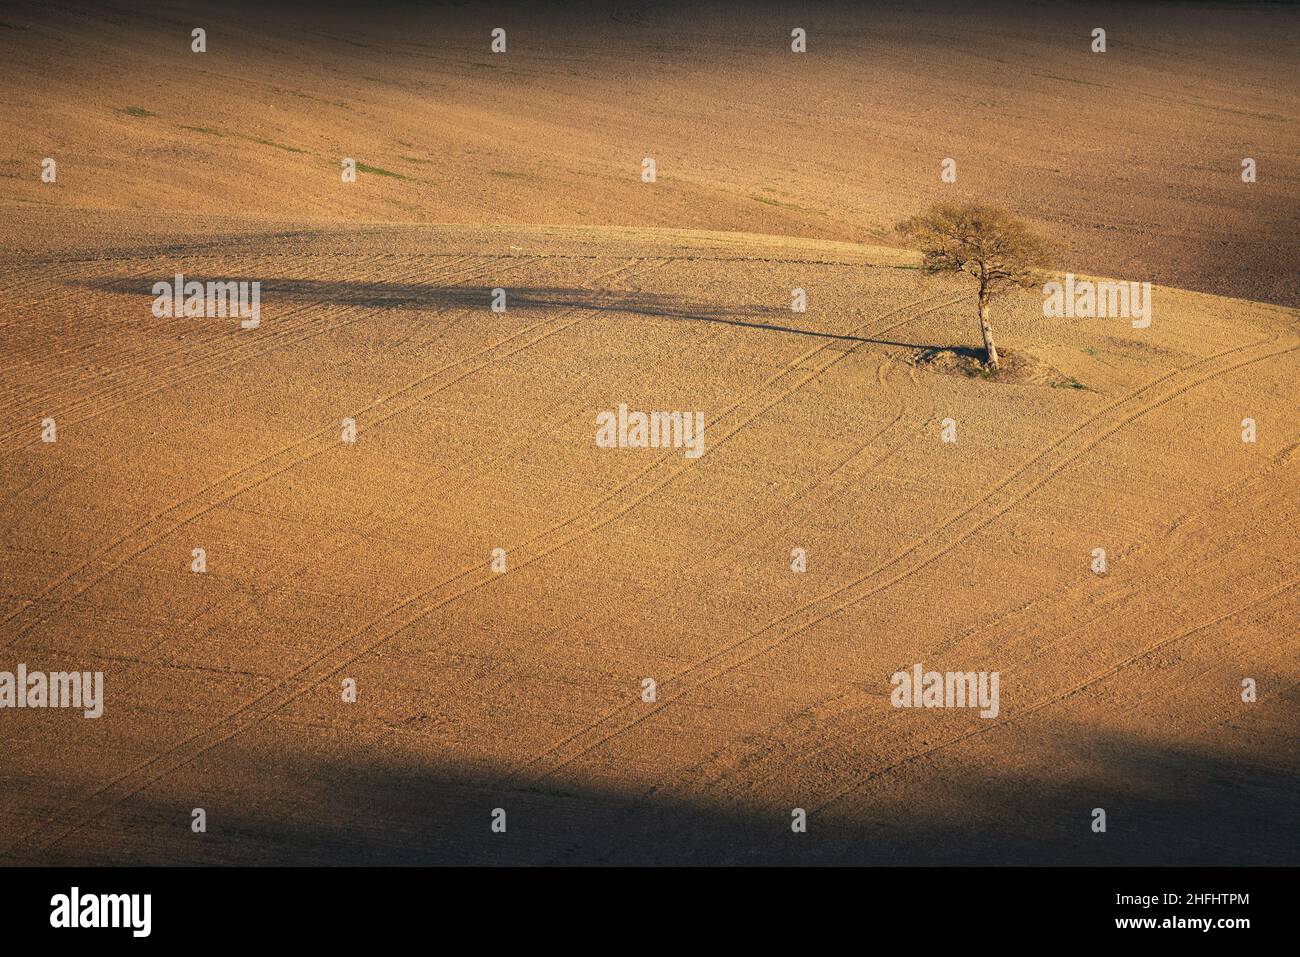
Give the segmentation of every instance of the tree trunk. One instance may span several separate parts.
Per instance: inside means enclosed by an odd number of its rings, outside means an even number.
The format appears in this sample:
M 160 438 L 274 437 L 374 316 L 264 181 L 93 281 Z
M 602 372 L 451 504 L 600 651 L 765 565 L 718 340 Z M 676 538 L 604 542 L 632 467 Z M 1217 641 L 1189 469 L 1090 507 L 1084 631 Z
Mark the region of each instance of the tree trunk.
M 981 297 L 979 304 L 979 314 L 981 330 L 988 364 L 995 370 L 999 368 L 999 358 L 988 319 L 989 303 L 987 299 Z

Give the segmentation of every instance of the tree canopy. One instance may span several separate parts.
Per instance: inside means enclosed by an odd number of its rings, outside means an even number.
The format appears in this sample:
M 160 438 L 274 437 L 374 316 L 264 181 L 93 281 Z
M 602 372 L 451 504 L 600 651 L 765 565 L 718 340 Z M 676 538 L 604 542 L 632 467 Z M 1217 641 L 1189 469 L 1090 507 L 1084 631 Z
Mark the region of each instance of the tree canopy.
M 959 204 L 938 204 L 898 225 L 898 230 L 915 244 L 924 255 L 923 268 L 928 272 L 963 272 L 972 276 L 980 283 L 980 300 L 986 303 L 991 296 L 1015 287 L 1029 288 L 1041 281 L 1042 270 L 1050 264 L 1051 253 L 1047 244 L 1025 223 L 1001 207 L 971 202 Z

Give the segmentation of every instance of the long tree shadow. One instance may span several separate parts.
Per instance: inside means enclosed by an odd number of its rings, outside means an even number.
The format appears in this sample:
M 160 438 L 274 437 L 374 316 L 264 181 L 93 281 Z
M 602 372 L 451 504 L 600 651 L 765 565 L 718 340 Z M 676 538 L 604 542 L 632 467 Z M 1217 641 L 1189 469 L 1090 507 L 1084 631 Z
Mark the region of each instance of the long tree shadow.
M 790 315 L 788 307 L 755 305 L 721 306 L 684 300 L 678 297 L 641 291 L 597 290 L 575 287 L 504 287 L 506 309 L 573 310 L 719 324 L 752 330 L 860 344 L 871 344 L 918 350 L 949 348 L 941 345 L 849 335 L 797 326 L 773 320 Z M 280 278 L 259 281 L 264 313 L 275 300 L 378 309 L 430 310 L 481 310 L 489 316 L 496 286 L 440 286 L 415 283 L 373 282 Z M 87 283 L 88 288 L 121 294 L 152 295 L 152 282 L 131 277 Z M 249 282 L 248 277 L 209 277 L 186 274 L 186 282 Z

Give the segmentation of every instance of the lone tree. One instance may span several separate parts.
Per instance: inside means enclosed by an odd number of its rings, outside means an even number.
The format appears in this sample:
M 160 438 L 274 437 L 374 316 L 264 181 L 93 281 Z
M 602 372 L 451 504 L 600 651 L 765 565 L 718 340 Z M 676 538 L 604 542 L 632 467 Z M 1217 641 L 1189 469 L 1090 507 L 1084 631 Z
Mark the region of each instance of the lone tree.
M 1042 270 L 1050 263 L 1050 248 L 1022 221 L 1000 207 L 976 203 L 938 204 L 895 227 L 924 253 L 923 269 L 929 273 L 960 272 L 972 276 L 978 283 L 978 309 L 980 326 L 988 364 L 996 370 L 1000 364 L 988 317 L 991 298 L 1016 287 L 1028 288 L 1041 281 Z

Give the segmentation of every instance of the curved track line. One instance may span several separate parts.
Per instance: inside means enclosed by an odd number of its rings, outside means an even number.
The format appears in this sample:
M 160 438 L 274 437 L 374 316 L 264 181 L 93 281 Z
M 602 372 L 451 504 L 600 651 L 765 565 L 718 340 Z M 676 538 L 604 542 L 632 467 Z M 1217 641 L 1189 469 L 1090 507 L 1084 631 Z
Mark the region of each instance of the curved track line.
M 386 632 L 376 626 L 437 590 L 482 567 L 478 564 L 443 583 L 402 602 L 339 642 L 273 688 L 254 698 L 202 731 L 126 771 L 82 800 L 70 810 L 86 809 L 57 834 L 40 841 L 34 838 L 43 828 L 56 826 L 58 817 L 48 818 L 17 839 L 4 856 L 14 856 L 16 847 L 45 847 L 62 839 L 113 806 L 256 724 L 440 607 L 495 580 L 491 575 L 443 600 L 406 615 L 406 620 Z M 584 535 L 617 519 L 685 471 L 681 465 L 667 478 L 606 519 L 575 534 L 523 562 L 514 564 L 515 570 L 532 563 Z M 717 447 L 799 388 L 850 354 L 841 352 L 822 367 L 807 376 L 746 419 L 711 448 Z M 824 344 L 809 349 L 766 380 L 760 390 L 774 384 L 828 346 Z M 923 315 L 969 297 L 963 296 L 939 303 L 882 330 L 893 329 Z M 654 462 L 605 499 L 607 501 L 660 465 Z M 855 333 L 916 304 L 910 303 L 854 328 Z M 355 639 L 372 630 L 381 632 L 376 638 L 366 641 L 360 649 L 346 647 Z M 540 537 L 572 524 L 582 516 L 574 516 L 542 533 Z M 155 773 L 136 784 L 129 783 L 135 775 L 160 767 Z M 264 703 L 270 705 L 250 714 L 251 709 Z M 739 400 L 727 409 L 733 410 L 745 400 Z M 190 748 L 188 756 L 178 753 Z M 98 801 L 98 808 L 86 806 Z
M 624 705 L 521 766 L 512 777 L 521 776 L 529 768 L 554 757 L 526 780 L 540 781 L 657 714 L 685 694 L 728 673 L 855 604 L 911 577 L 993 522 L 1060 473 L 1071 462 L 1130 423 L 1208 379 L 1297 348 L 1294 344 L 1205 374 L 1158 397 L 1141 403 L 1094 437 L 1084 439 L 1077 448 L 1064 452 L 1055 464 L 1042 461 L 1108 413 L 1161 386 L 1171 378 L 1242 351 L 1260 349 L 1275 343 L 1281 335 L 1265 343 L 1255 343 L 1222 352 L 1162 376 L 1090 417 L 1031 458 L 972 505 L 953 516 L 889 560 L 856 579 L 771 622 L 660 683 L 660 700 L 651 706 L 638 701 Z M 869 583 L 881 573 L 902 563 L 926 544 L 969 517 L 971 521 L 924 558 L 918 558 L 896 576 L 874 586 Z M 1019 492 L 1012 485 L 1038 463 L 1046 466 L 1037 477 L 1032 474 Z M 761 636 L 788 623 L 795 626 L 765 641 Z M 666 698 L 662 695 L 665 685 L 676 692 Z M 689 687 L 675 691 L 675 686 L 689 679 Z M 997 497 L 1010 488 L 1004 503 Z M 987 515 L 978 511 L 988 502 Z M 823 612 L 814 609 L 829 603 Z M 805 621 L 795 622 L 799 616 L 807 616 Z M 696 678 L 704 667 L 710 670 Z

